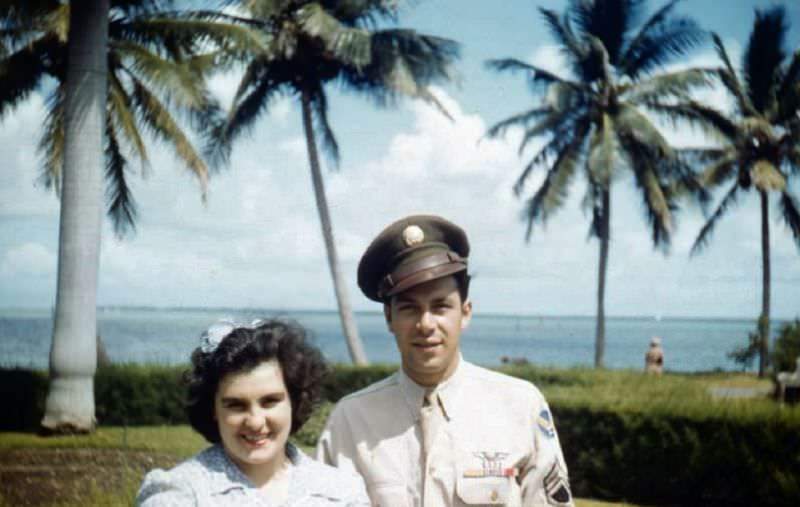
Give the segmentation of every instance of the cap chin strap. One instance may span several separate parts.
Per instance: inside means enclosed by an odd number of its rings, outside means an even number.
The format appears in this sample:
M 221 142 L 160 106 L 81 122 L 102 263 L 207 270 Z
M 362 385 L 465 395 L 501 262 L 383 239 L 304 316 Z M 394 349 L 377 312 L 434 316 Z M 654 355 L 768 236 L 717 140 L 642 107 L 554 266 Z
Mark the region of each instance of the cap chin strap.
M 419 260 L 399 267 L 394 271 L 383 278 L 379 284 L 377 294 L 380 299 L 385 299 L 413 286 L 467 269 L 467 260 L 454 252 L 448 251 L 427 256 Z

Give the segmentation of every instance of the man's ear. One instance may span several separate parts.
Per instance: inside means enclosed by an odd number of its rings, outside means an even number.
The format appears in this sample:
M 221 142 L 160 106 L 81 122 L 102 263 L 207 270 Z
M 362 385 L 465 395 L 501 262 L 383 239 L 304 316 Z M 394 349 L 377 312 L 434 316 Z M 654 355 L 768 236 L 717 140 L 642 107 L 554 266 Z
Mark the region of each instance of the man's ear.
M 467 328 L 471 319 L 472 313 L 472 302 L 469 298 L 462 303 L 462 315 L 461 328 L 462 330 Z

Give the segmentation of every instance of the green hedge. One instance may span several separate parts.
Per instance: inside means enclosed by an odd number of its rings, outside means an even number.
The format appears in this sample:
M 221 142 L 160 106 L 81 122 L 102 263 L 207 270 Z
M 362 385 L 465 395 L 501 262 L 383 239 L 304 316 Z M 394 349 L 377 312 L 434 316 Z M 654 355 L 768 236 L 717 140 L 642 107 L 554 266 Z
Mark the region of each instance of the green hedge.
M 587 408 L 554 407 L 554 414 L 570 472 L 573 489 L 578 496 L 628 501 L 639 504 L 728 506 L 734 505 L 783 506 L 796 505 L 800 496 L 800 426 L 795 418 L 778 418 L 762 420 L 750 420 L 711 414 L 707 417 L 665 417 L 661 414 L 620 412 Z
M 780 408 L 770 400 L 717 400 L 708 396 L 708 387 L 730 380 L 730 375 L 687 375 L 669 374 L 662 377 L 645 377 L 640 372 L 579 369 L 564 370 L 516 366 L 503 371 L 535 382 L 545 394 L 551 405 L 568 464 L 574 495 L 654 505 L 691 505 L 724 506 L 733 505 L 794 506 L 800 498 L 800 406 Z M 181 375 L 185 367 L 117 365 L 101 369 L 96 376 L 97 419 L 101 425 L 154 425 L 183 423 Z M 43 410 L 47 379 L 45 372 L 16 369 L 0 369 L 0 392 L 7 404 L 0 417 L 0 431 L 36 430 Z M 325 382 L 326 403 L 295 437 L 301 445 L 314 445 L 333 401 L 392 373 L 397 366 L 379 365 L 365 368 L 336 366 Z

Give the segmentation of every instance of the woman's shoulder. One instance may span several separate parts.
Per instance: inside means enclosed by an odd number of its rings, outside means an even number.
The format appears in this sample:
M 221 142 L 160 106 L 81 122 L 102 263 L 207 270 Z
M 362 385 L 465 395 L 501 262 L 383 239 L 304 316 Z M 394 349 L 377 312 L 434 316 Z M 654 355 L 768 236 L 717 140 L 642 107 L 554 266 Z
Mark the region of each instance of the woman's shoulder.
M 146 474 L 137 495 L 136 506 L 143 506 L 156 505 L 163 506 L 192 504 L 199 497 L 203 496 L 216 486 L 223 487 L 229 487 L 233 479 L 224 451 L 218 446 L 213 446 L 167 470 L 161 469 L 154 469 Z
M 361 505 L 360 500 L 366 500 L 366 488 L 362 477 L 352 470 L 341 468 L 337 468 L 315 460 L 311 458 L 298 449 L 295 464 L 298 474 L 297 480 L 301 489 L 306 489 L 307 493 L 345 500 L 355 505 Z

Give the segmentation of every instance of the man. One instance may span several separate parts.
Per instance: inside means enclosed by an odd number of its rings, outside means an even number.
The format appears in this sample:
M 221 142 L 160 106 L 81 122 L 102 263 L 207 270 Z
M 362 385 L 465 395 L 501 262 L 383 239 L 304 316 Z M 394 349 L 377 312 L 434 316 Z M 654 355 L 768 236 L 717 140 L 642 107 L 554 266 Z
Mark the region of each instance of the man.
M 442 507 L 476 505 L 534 506 L 545 505 L 572 505 L 566 469 L 550 411 L 541 393 L 530 383 L 475 366 L 461 358 L 460 334 L 468 325 L 472 314 L 467 267 L 469 245 L 466 235 L 458 226 L 438 216 L 409 216 L 390 225 L 375 238 L 362 257 L 358 269 L 358 285 L 367 297 L 382 304 L 386 322 L 396 341 L 402 367 L 397 373 L 341 400 L 331 414 L 317 447 L 317 458 L 336 466 L 353 468 L 364 477 L 374 507 Z

